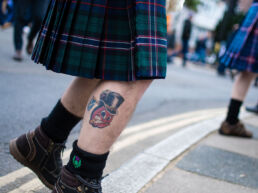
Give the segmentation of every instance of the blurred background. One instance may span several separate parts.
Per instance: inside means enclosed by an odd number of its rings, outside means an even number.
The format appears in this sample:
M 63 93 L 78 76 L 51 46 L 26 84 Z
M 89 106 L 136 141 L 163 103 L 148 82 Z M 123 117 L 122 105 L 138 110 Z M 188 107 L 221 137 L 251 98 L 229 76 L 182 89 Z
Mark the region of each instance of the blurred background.
M 202 0 L 186 0 L 183 10 L 179 12 L 172 12 L 167 14 L 168 48 L 168 62 L 172 62 L 173 56 L 182 56 L 182 52 L 184 45 L 184 35 L 189 34 L 188 43 L 188 47 L 186 55 L 187 60 L 191 61 L 195 64 L 204 66 L 207 65 L 217 70 L 218 75 L 225 76 L 225 69 L 223 65 L 219 65 L 218 57 L 222 54 L 226 47 L 227 42 L 229 42 L 235 32 L 238 28 L 251 5 L 254 0 L 208 0 L 210 1 Z M 185 31 L 185 21 L 190 19 L 192 28 Z M 230 76 L 234 75 L 233 72 L 230 71 Z

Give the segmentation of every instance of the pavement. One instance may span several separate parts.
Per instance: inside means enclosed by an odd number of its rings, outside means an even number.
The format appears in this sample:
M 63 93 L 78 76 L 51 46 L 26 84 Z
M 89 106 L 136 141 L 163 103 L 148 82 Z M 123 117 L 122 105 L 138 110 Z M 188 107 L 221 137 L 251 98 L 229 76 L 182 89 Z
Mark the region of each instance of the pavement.
M 234 137 L 227 137 L 219 135 L 216 130 L 204 138 L 174 159 L 161 171 L 146 184 L 139 192 L 142 193 L 209 193 L 258 193 L 258 116 L 249 114 L 243 120 L 249 130 L 253 131 L 254 135 L 253 139 L 245 139 Z
M 162 193 L 242 193 L 258 193 L 258 187 L 258 120 L 256 115 L 243 112 L 241 118 L 249 129 L 254 133 L 253 139 L 246 139 L 235 137 L 226 137 L 218 134 L 217 129 L 224 116 L 217 116 L 180 129 L 181 130 L 142 152 L 112 173 L 103 182 L 104 192 L 111 193 Z

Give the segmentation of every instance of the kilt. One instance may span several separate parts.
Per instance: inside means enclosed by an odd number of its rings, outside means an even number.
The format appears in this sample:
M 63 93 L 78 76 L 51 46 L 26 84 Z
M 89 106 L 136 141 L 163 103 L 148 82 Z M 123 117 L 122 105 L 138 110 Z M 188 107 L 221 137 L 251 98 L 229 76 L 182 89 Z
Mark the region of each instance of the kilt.
M 258 73 L 258 2 L 254 1 L 239 29 L 238 29 L 229 45 L 228 46 L 226 51 L 222 57 L 220 58 L 220 62 L 224 64 L 227 67 L 241 71 L 247 71 L 251 72 Z
M 165 78 L 166 74 L 166 56 L 167 52 L 166 27 L 166 15 L 165 0 L 64 0 L 51 0 L 31 58 L 37 63 L 41 63 L 48 69 L 58 73 L 63 73 L 75 76 L 108 80 L 131 81 L 145 79 L 154 79 Z

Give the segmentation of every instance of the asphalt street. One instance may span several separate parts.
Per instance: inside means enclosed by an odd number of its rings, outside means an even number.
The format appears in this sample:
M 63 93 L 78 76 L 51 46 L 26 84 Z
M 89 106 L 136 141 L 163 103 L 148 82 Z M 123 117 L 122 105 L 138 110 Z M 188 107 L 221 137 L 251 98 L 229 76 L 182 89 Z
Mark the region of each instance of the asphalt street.
M 14 161 L 9 154 L 8 146 L 9 140 L 34 128 L 39 124 L 42 117 L 46 116 L 58 100 L 73 77 L 46 71 L 41 64 L 35 64 L 31 61 L 29 56 L 24 53 L 25 60 L 19 63 L 12 60 L 13 51 L 12 34 L 12 30 L 0 31 L 0 104 L 1 108 L 0 113 L 0 126 L 1 130 L 0 139 L 0 176 L 4 176 L 22 167 Z M 191 65 L 186 68 L 182 68 L 177 62 L 168 66 L 167 78 L 164 80 L 156 80 L 147 91 L 137 107 L 136 111 L 129 124 L 128 129 L 132 128 L 136 125 L 147 123 L 154 120 L 200 110 L 207 110 L 221 108 L 226 108 L 231 93 L 232 81 L 229 77 L 219 77 L 212 68 Z M 175 131 L 165 131 L 153 137 L 151 136 L 142 140 L 135 139 L 135 144 L 130 143 L 123 149 L 118 150 L 110 156 L 112 161 L 108 166 L 107 172 L 115 170 L 123 163 L 147 147 L 156 143 Z M 246 99 L 245 105 L 254 105 L 257 101 L 258 93 L 258 89 L 252 86 Z M 68 142 L 68 149 L 73 140 L 77 137 L 79 130 L 79 124 L 73 131 L 71 137 Z M 14 187 L 27 181 L 33 178 L 30 174 L 19 180 Z M 188 115 L 194 117 L 194 113 Z M 7 188 L 6 192 L 11 190 Z

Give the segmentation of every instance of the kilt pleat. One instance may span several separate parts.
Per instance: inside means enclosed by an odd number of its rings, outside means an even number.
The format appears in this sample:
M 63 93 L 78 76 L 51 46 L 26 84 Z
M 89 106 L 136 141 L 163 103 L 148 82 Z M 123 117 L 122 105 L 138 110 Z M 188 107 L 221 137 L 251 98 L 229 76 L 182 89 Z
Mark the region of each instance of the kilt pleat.
M 258 73 L 258 3 L 254 2 L 248 12 L 240 27 L 229 44 L 225 52 L 221 58 L 220 57 L 220 62 L 224 64 L 227 67 L 241 71 L 246 71 Z
M 145 79 L 165 78 L 166 74 L 166 19 L 165 0 L 72 0 L 51 0 L 31 58 L 37 63 L 41 63 L 48 69 L 58 73 L 63 73 L 71 75 L 89 78 L 96 78 L 106 80 L 112 80 L 131 81 Z
M 166 61 L 167 43 L 166 32 L 166 20 L 158 19 L 163 16 L 166 15 L 165 10 L 163 6 L 165 1 L 159 0 L 151 2 L 148 0 L 143 1 L 139 1 L 136 5 L 136 42 L 137 50 L 136 59 L 137 67 L 142 70 L 137 71 L 137 75 L 144 77 L 150 75 L 156 78 L 160 74 L 165 73 Z
M 61 21 L 65 21 L 66 22 L 60 26 L 63 26 L 63 29 L 58 33 L 60 36 L 58 39 L 62 42 L 61 46 L 57 41 L 56 53 L 53 53 L 53 56 L 59 56 L 57 57 L 52 57 L 53 59 L 54 60 L 50 63 L 57 64 L 59 69 L 55 69 L 59 72 L 63 72 L 67 70 L 67 65 L 63 65 L 68 58 L 69 57 L 75 57 L 72 55 L 70 56 L 70 51 L 72 51 L 71 47 L 69 43 L 70 42 L 72 41 L 73 37 L 73 31 L 76 27 L 76 25 L 78 25 L 85 26 L 81 29 L 82 33 L 87 25 L 87 24 L 89 16 L 84 19 L 85 20 L 80 20 L 80 24 L 77 23 L 78 19 L 77 18 L 76 12 L 80 9 L 80 5 L 78 1 L 75 1 L 77 2 L 70 5 L 71 6 L 72 6 L 74 10 L 70 12 L 70 8 L 69 7 L 65 10 L 69 13 L 65 13 L 63 14 L 67 17 L 62 19 Z M 77 71 L 79 67 L 80 69 L 80 62 L 81 54 L 83 47 L 78 47 L 77 50 L 76 61 L 74 58 L 73 63 L 73 69 Z
M 63 38 L 59 36 L 63 33 L 64 33 L 68 35 L 68 38 L 73 28 L 73 22 L 75 17 L 75 13 L 78 8 L 78 3 L 73 4 L 75 11 L 70 13 L 69 12 L 69 7 L 71 6 L 71 2 L 67 1 L 65 1 L 65 3 L 61 9 L 63 12 L 60 11 L 60 19 L 57 23 L 56 26 L 58 26 L 56 30 L 56 35 L 60 37 L 56 37 L 56 39 L 61 39 Z M 53 45 L 51 53 L 48 54 L 52 54 L 60 56 L 56 58 L 56 62 L 55 60 L 49 62 L 50 66 L 52 64 L 50 63 L 56 64 L 58 65 L 53 68 L 56 68 L 56 71 L 61 72 L 64 70 L 62 69 L 66 67 L 58 64 L 60 64 L 64 63 L 65 57 L 68 54 L 69 50 L 69 46 L 67 42 L 70 40 L 68 39 L 68 41 L 63 41 L 62 46 L 63 47 L 59 49 L 59 44 L 57 44 L 54 40 L 52 45 Z M 74 62 L 76 66 L 76 61 L 74 61 Z M 49 58 L 54 58 L 50 56 Z

